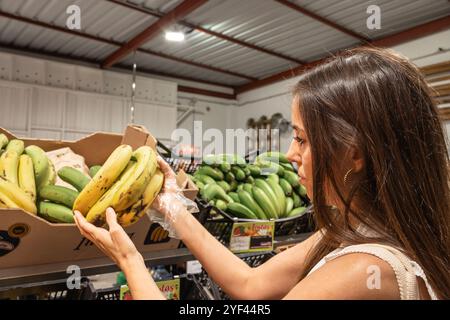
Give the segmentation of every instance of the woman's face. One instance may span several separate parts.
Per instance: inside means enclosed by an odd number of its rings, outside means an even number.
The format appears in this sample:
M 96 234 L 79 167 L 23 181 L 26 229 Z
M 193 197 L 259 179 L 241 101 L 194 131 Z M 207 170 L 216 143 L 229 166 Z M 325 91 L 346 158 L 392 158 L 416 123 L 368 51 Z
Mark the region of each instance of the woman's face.
M 291 108 L 292 122 L 294 130 L 293 134 L 294 136 L 287 154 L 288 159 L 298 165 L 299 182 L 306 187 L 309 199 L 313 199 L 313 183 L 312 164 L 310 144 L 301 118 L 298 104 L 299 102 L 297 97 L 293 99 Z

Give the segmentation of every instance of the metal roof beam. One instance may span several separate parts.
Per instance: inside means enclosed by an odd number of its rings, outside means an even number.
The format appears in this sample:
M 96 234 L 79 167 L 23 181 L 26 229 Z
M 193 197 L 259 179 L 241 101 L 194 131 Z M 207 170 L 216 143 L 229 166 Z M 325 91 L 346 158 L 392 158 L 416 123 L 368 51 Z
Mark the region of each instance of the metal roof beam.
M 315 13 L 287 0 L 273 0 L 288 7 L 303 14 L 332 28 L 359 40 L 363 42 L 370 42 L 370 39 L 341 25 L 338 24 Z
M 106 58 L 101 67 L 107 68 L 113 65 L 148 41 L 155 37 L 165 28 L 175 23 L 208 1 L 206 0 L 186 0 L 163 16 L 157 21 L 140 33 L 131 39 L 119 49 Z
M 374 40 L 367 44 L 361 45 L 363 46 L 367 45 L 381 47 L 388 47 L 429 35 L 437 32 L 445 30 L 450 28 L 450 15 L 427 23 L 390 35 L 380 39 Z M 264 86 L 300 75 L 305 71 L 323 62 L 328 57 L 326 57 L 307 64 L 308 65 L 296 67 L 262 79 L 237 87 L 235 92 L 238 94 Z
M 229 36 L 204 28 L 199 25 L 194 24 L 180 19 L 177 23 L 193 30 L 207 34 L 235 44 L 255 50 L 261 52 L 265 53 L 272 56 L 299 64 L 305 64 L 306 62 L 296 58 L 285 55 L 281 53 L 270 50 Z M 151 15 L 155 17 L 161 17 L 164 15 L 156 10 L 149 9 L 120 0 L 106 0 L 108 1 L 128 8 Z
M 15 15 L 6 12 L 0 11 L 0 16 L 29 24 L 35 25 L 44 28 L 60 32 L 85 38 L 91 40 L 101 42 L 107 44 L 116 46 L 121 47 L 123 43 L 103 38 L 89 34 L 65 28 L 39 21 L 33 20 L 28 18 Z M 257 78 L 246 75 L 232 71 L 223 69 L 184 59 L 173 56 L 166 54 L 145 49 L 137 49 L 137 51 L 171 60 L 209 70 L 245 79 L 252 81 L 257 80 Z M 226 84 L 221 86 L 227 86 Z

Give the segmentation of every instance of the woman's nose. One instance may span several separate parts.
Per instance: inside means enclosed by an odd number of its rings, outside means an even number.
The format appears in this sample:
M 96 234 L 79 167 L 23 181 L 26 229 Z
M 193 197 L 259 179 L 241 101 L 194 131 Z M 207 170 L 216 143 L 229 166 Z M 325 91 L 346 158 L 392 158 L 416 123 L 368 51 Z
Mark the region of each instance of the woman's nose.
M 289 148 L 287 153 L 286 154 L 287 159 L 291 162 L 299 163 L 301 162 L 301 158 L 296 149 L 295 142 L 296 141 L 292 141 Z

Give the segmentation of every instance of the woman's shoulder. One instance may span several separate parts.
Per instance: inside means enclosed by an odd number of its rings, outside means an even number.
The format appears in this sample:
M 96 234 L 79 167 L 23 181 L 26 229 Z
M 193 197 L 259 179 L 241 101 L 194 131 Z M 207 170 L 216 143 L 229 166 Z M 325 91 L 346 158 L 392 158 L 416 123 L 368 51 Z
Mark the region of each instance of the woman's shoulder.
M 292 298 L 321 299 L 399 299 L 400 295 L 397 283 L 395 271 L 388 262 L 381 258 L 369 253 L 359 252 L 350 252 L 346 254 L 338 256 L 328 261 L 322 266 L 305 277 L 290 294 L 293 295 Z M 301 295 L 305 295 L 295 297 L 296 292 Z

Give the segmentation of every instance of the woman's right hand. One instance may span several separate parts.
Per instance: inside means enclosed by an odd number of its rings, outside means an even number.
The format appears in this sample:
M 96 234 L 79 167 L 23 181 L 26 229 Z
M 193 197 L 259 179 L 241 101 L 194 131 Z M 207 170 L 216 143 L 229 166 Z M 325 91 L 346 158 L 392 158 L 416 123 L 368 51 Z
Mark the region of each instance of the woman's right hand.
M 187 209 L 181 200 L 180 201 L 181 190 L 178 186 L 176 179 L 176 175 L 169 165 L 159 156 L 157 158 L 158 164 L 160 169 L 164 175 L 164 183 L 161 191 L 154 201 L 152 205 L 153 209 L 161 213 L 165 216 L 165 222 L 168 223 L 174 222 L 181 214 L 187 213 Z

